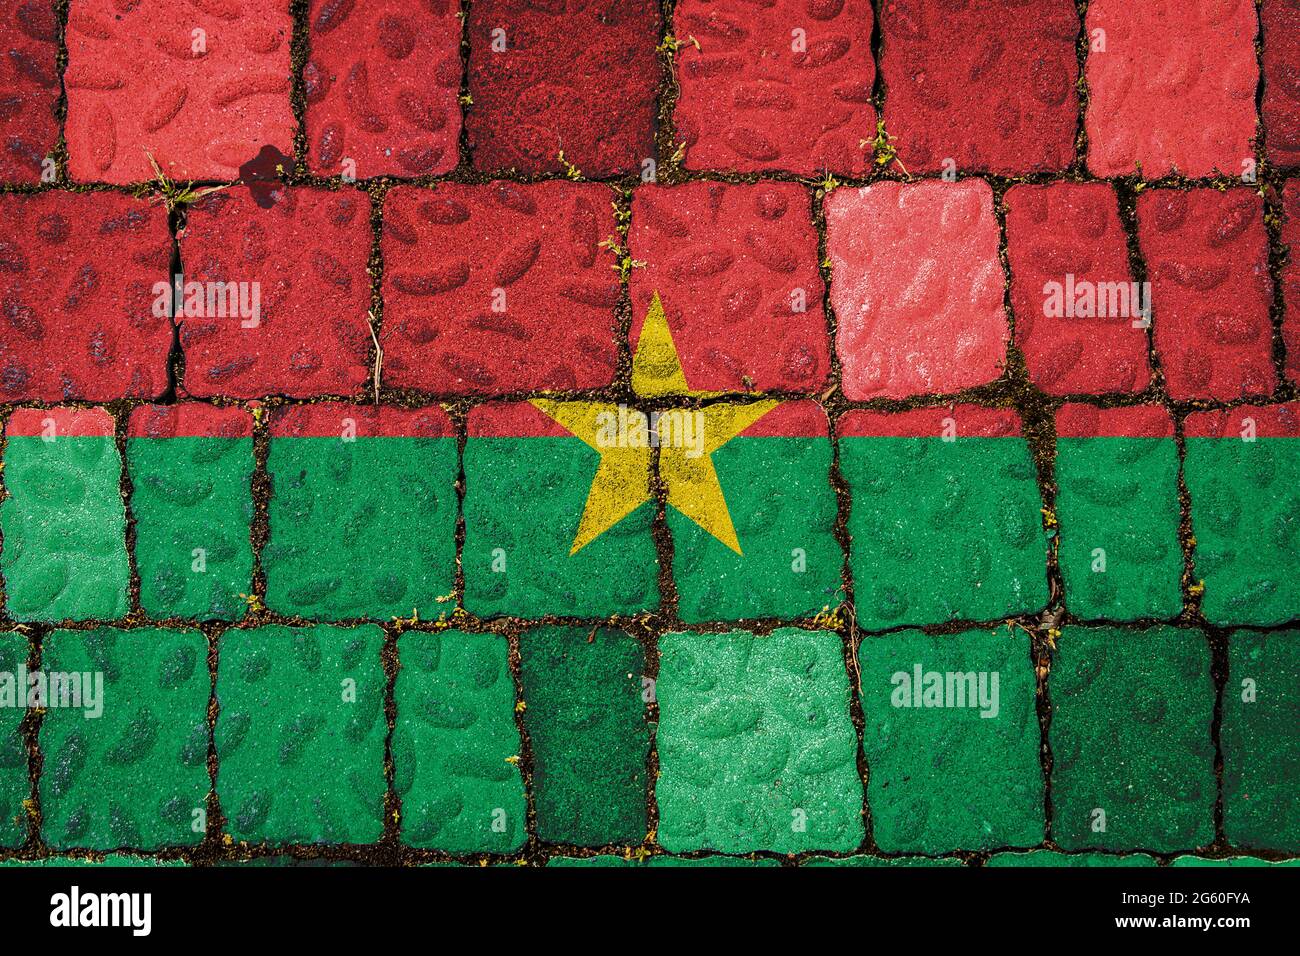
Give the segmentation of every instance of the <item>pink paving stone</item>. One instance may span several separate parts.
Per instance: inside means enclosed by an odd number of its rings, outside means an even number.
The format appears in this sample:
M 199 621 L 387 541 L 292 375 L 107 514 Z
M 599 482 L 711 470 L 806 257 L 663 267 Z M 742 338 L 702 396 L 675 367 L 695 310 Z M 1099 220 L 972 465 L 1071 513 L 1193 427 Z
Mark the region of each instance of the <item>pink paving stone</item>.
M 1241 174 L 1243 161 L 1254 155 L 1258 66 L 1254 44 L 1258 23 L 1253 0 L 1215 0 L 1197 4 L 1094 0 L 1088 6 L 1086 27 L 1091 37 L 1104 30 L 1106 52 L 1090 52 L 1085 66 L 1090 95 L 1086 119 L 1089 168 L 1099 176 L 1134 175 L 1139 165 L 1144 178 L 1155 178 L 1178 172 L 1191 177 Z
M 371 369 L 371 341 L 367 318 L 371 303 L 368 264 L 371 246 L 369 197 L 355 190 L 287 189 L 270 209 L 262 209 L 244 187 L 216 193 L 192 207 L 179 247 L 186 282 L 258 283 L 261 315 L 257 318 L 197 316 L 180 318 L 180 340 L 186 361 L 184 387 L 190 395 L 231 397 L 351 395 L 366 381 Z
M 443 183 L 433 190 L 402 186 L 390 191 L 385 204 L 382 246 L 385 265 L 383 339 L 385 384 L 448 394 L 499 394 L 521 390 L 595 388 L 612 383 L 617 366 L 616 307 L 620 294 L 614 256 L 599 244 L 615 233 L 611 190 L 602 184 L 556 181 L 529 185 L 502 182 L 477 185 Z
M 311 57 L 304 68 L 310 168 L 326 177 L 345 172 L 344 162 L 352 160 L 351 174 L 360 179 L 382 175 L 409 176 L 446 173 L 457 165 L 461 115 L 458 101 L 462 70 L 460 58 L 461 25 L 459 0 L 434 0 L 418 5 L 405 0 L 371 0 L 363 5 L 335 0 L 312 0 L 309 13 Z
M 70 174 L 75 180 L 130 183 L 154 177 L 145 152 L 151 153 L 166 175 L 176 179 L 233 180 L 239 168 L 268 144 L 290 154 L 295 124 L 290 104 L 290 43 L 292 23 L 284 0 L 207 0 L 178 4 L 171 0 L 71 0 L 67 37 L 69 59 L 65 77 L 68 100 L 66 128 Z
M 155 283 L 166 283 L 172 249 L 164 210 L 116 192 L 27 194 L 0 195 L 0 401 L 54 401 L 73 399 L 96 401 L 160 396 L 168 387 L 167 365 L 173 330 L 165 313 L 154 315 Z
M 57 142 L 58 132 L 54 110 L 60 87 L 56 60 L 58 21 L 51 0 L 23 0 L 9 3 L 0 15 L 0 49 L 5 50 L 5 62 L 0 68 L 0 182 L 38 182 L 41 178 L 43 161 Z
M 814 390 L 825 381 L 830 365 L 823 301 L 824 286 L 818 271 L 818 247 L 807 190 L 794 183 L 725 184 L 700 182 L 671 187 L 642 187 L 635 190 L 629 239 L 631 256 L 645 266 L 633 268 L 629 279 L 633 310 L 631 342 L 636 343 L 655 292 L 659 294 L 691 390 Z
M 840 357 L 844 395 L 851 399 L 951 393 L 997 379 L 1004 369 L 1009 330 L 1003 303 L 1004 275 L 998 255 L 999 232 L 989 185 L 980 179 L 951 183 L 933 181 L 911 184 L 880 182 L 862 189 L 836 189 L 826 200 L 828 250 L 832 265 L 831 299 L 838 319 L 837 351 Z
M 1005 193 L 1007 248 L 1012 278 L 1012 298 L 1015 321 L 1014 339 L 1024 354 L 1031 379 L 1046 392 L 1060 395 L 1142 391 L 1151 378 L 1145 323 L 1140 319 L 1141 297 L 1130 272 L 1126 236 L 1119 218 L 1116 194 L 1108 184 L 1060 183 L 1040 186 L 1018 185 Z
M 1209 187 L 1189 190 L 1159 189 L 1141 192 L 1137 204 L 1139 241 L 1151 283 L 1155 342 L 1170 396 L 1176 400 L 1199 399 L 1230 400 L 1249 395 L 1270 394 L 1276 386 L 1270 313 L 1272 292 L 1262 200 L 1254 190 L 1242 187 L 1220 191 Z
M 683 0 L 674 11 L 674 34 L 682 44 L 676 55 L 680 92 L 675 111 L 676 129 L 687 145 L 684 164 L 688 169 L 782 170 L 809 175 L 825 170 L 861 175 L 871 167 L 871 150 L 859 144 L 874 137 L 876 115 L 871 100 L 875 71 L 871 48 L 873 17 L 871 0 L 772 0 L 756 6 L 751 0 Z
M 1300 180 L 1291 179 L 1285 183 L 1282 193 L 1283 216 L 1281 234 L 1281 241 L 1291 249 L 1290 260 L 1282 272 L 1285 311 L 1282 328 L 1282 334 L 1286 358 L 1286 375 L 1292 382 L 1300 382 Z
M 1300 4 L 1294 0 L 1264 0 L 1261 12 L 1263 35 L 1263 63 L 1265 79 L 1262 111 L 1269 161 L 1275 165 L 1300 165 Z

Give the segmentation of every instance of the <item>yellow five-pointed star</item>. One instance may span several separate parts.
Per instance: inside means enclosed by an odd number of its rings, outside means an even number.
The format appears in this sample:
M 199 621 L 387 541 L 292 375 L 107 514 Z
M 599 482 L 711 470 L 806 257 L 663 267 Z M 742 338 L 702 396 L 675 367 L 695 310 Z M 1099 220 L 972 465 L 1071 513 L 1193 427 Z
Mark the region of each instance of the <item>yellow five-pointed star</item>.
M 664 411 L 653 426 L 646 413 L 601 402 L 565 402 L 537 398 L 532 404 L 601 455 L 570 553 L 575 553 L 650 499 L 649 474 L 654 437 L 658 436 L 660 472 L 669 504 L 737 553 L 742 552 L 710 455 L 777 406 L 778 401 L 766 400 L 748 404 L 714 404 L 695 409 L 676 408 Z M 656 292 L 644 323 L 633 359 L 632 384 L 635 394 L 648 397 L 679 395 L 690 398 L 702 393 L 690 392 L 659 296 Z

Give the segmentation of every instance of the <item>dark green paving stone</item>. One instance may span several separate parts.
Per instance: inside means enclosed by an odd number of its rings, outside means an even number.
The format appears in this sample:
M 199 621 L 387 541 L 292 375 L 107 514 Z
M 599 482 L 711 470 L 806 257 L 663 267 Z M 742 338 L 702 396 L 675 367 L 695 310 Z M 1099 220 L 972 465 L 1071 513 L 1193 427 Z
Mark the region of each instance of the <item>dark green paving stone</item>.
M 1192 530 L 1196 539 L 1194 558 L 1195 575 L 1205 583 L 1201 610 L 1209 622 L 1222 625 L 1275 625 L 1300 618 L 1300 497 L 1300 402 L 1271 407 L 1241 406 L 1228 411 L 1195 413 L 1186 418 L 1185 480 L 1191 499 Z
M 136 524 L 135 554 L 140 578 L 140 605 L 152 616 L 231 620 L 242 616 L 247 606 L 243 595 L 251 593 L 253 558 L 250 536 L 253 507 L 251 480 L 254 467 L 251 414 L 239 408 L 219 408 L 199 403 L 185 403 L 173 406 L 144 406 L 133 410 L 128 425 L 127 464 L 133 487 L 131 502 Z
M 1287 867 L 1300 866 L 1300 859 L 1273 862 L 1259 858 L 1247 856 L 1241 856 L 1218 859 L 1212 859 L 1188 855 L 1176 857 L 1170 865 L 1177 867 L 1268 867 L 1272 866 Z
M 667 518 L 674 544 L 673 568 L 682 620 L 694 622 L 773 616 L 788 619 L 811 616 L 841 602 L 843 553 L 833 534 L 838 504 L 830 478 L 832 451 L 826 414 L 815 402 L 790 402 L 780 405 L 711 455 L 742 553 L 738 553 L 673 507 L 668 509 Z
M 219 714 L 215 739 L 219 766 L 217 789 L 226 818 L 226 831 L 237 840 L 283 843 L 368 843 L 380 838 L 383 824 L 385 790 L 384 756 L 387 728 L 382 706 L 386 683 L 380 657 L 384 634 L 377 626 L 341 627 L 319 625 L 300 628 L 278 626 L 228 631 L 220 637 L 217 690 Z
M 527 631 L 520 639 L 525 722 L 533 752 L 532 776 L 538 835 L 544 841 L 582 845 L 642 842 L 646 832 L 646 787 L 649 738 L 641 689 L 646 657 L 642 645 L 624 632 L 608 629 L 552 627 Z
M 0 847 L 16 847 L 24 841 L 27 831 L 27 814 L 23 804 L 31 795 L 26 744 L 21 733 L 21 723 L 27 712 L 25 708 L 17 706 L 18 687 L 28 656 L 28 642 L 21 634 L 3 632 L 0 636 Z M 12 703 L 5 698 L 13 694 Z
M 847 857 L 811 857 L 800 864 L 801 866 L 818 867 L 894 867 L 899 868 L 922 867 L 960 867 L 965 865 L 961 859 L 950 857 L 941 857 L 935 858 L 919 856 L 884 857 L 863 854 Z
M 553 857 L 548 861 L 547 866 L 564 867 L 642 867 L 663 868 L 700 867 L 731 868 L 762 867 L 773 867 L 782 865 L 777 861 L 769 858 L 752 859 L 726 856 L 715 856 L 699 859 L 690 859 L 665 855 L 655 855 L 642 860 L 628 859 L 620 856 L 608 855 L 601 855 L 587 858 Z
M 395 786 L 402 803 L 402 842 L 414 846 L 456 852 L 510 852 L 525 842 L 525 795 L 517 760 L 522 748 L 515 719 L 515 688 L 508 664 L 508 642 L 499 635 L 445 631 L 437 633 L 407 632 L 400 637 L 399 651 L 402 664 L 396 683 L 397 722 L 392 744 Z
M 1072 614 L 1085 619 L 1133 620 L 1146 617 L 1169 618 L 1180 613 L 1183 560 L 1178 534 L 1180 516 L 1177 481 L 1178 461 L 1171 416 L 1162 406 L 1148 406 L 1105 409 L 1070 403 L 1058 411 L 1055 473 L 1058 486 L 1056 510 L 1060 531 L 1058 562 L 1064 579 L 1066 604 Z
M 0 861 L 0 867 L 18 867 L 22 866 L 35 867 L 83 868 L 105 867 L 109 868 L 162 867 L 183 867 L 189 865 L 183 860 L 175 859 L 161 860 L 156 858 L 124 854 L 108 854 L 99 860 L 76 857 L 49 857 L 37 860 L 23 860 L 13 859 Z
M 1044 786 L 1039 754 L 1041 734 L 1035 707 L 1036 685 L 1027 634 L 1002 627 L 941 636 L 905 631 L 863 639 L 858 654 L 865 721 L 864 746 L 869 771 L 868 792 L 876 842 L 882 850 L 930 853 L 1040 844 L 1044 837 Z
M 1047 545 L 1035 468 L 1014 411 L 964 405 L 951 409 L 922 409 L 899 413 L 852 411 L 839 421 L 840 468 L 853 496 L 848 525 L 858 627 L 870 630 L 906 624 L 921 625 L 956 620 L 989 621 L 1038 610 L 1047 604 Z
M 1295 785 L 1300 775 L 1300 630 L 1266 633 L 1234 631 L 1228 641 L 1229 674 L 1223 697 L 1221 740 L 1223 754 L 1224 824 L 1227 840 L 1235 847 L 1271 849 L 1292 852 L 1300 851 L 1300 798 Z
M 813 850 L 851 851 L 864 839 L 861 780 L 857 766 L 857 737 L 849 716 L 849 688 L 841 641 L 837 634 L 786 628 L 761 637 L 741 630 L 723 634 L 669 633 L 660 639 L 661 662 L 657 688 L 660 718 L 657 740 L 661 768 L 655 791 L 660 813 L 659 842 L 670 852 L 710 849 L 735 853 L 762 849 L 785 853 Z
M 441 408 L 408 409 L 323 403 L 291 408 L 273 418 L 267 466 L 273 485 L 269 511 L 269 539 L 261 560 L 267 576 L 267 606 L 272 610 L 319 620 L 410 617 L 414 611 L 431 618 L 454 588 L 457 450 L 451 424 Z
M 1148 867 L 1157 865 L 1156 859 L 1145 854 L 1114 855 L 1099 853 L 1087 853 L 1069 854 L 1046 850 L 1036 850 L 1025 853 L 1017 852 L 1008 852 L 993 854 L 984 865 L 997 868 L 1014 867 L 1052 867 L 1056 868 L 1083 867 L 1103 868 L 1112 867 Z
M 206 830 L 206 800 L 209 792 L 207 712 L 211 691 L 206 638 L 197 631 L 100 629 L 56 631 L 43 644 L 42 669 L 46 674 L 79 674 L 82 687 L 101 686 L 102 694 L 82 696 L 82 708 L 56 706 L 52 685 L 38 739 L 44 759 L 40 780 L 43 840 L 52 848 L 147 849 L 199 843 Z
M 114 436 L 114 421 L 103 409 L 17 409 L 7 421 L 4 478 L 8 496 L 0 504 L 0 530 L 3 536 L 0 565 L 4 575 L 9 613 L 20 621 L 115 619 L 128 613 L 129 568 L 125 542 L 125 513 L 120 489 L 121 462 Z
M 1068 627 L 1058 640 L 1050 675 L 1053 823 L 1055 841 L 1064 849 L 1149 850 L 1166 851 L 1195 849 L 1213 841 L 1216 786 L 1210 730 L 1215 694 L 1209 670 L 1210 652 L 1204 635 L 1199 630 L 1162 627 L 1140 630 Z

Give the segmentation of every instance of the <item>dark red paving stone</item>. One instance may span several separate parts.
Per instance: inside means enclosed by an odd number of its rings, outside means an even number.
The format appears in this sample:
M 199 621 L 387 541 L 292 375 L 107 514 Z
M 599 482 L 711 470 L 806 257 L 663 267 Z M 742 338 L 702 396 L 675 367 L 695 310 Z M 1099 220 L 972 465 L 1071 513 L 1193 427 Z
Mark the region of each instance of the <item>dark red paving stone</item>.
M 239 316 L 180 318 L 180 340 L 186 361 L 184 387 L 190 395 L 248 398 L 277 394 L 299 397 L 352 394 L 370 374 L 370 279 L 367 268 L 371 245 L 369 197 L 350 189 L 336 192 L 307 188 L 285 190 L 280 201 L 267 210 L 259 207 L 245 188 L 235 188 L 212 195 L 191 208 L 180 246 L 186 282 L 259 282 L 260 318 L 249 328 Z
M 1283 212 L 1281 234 L 1281 241 L 1292 249 L 1290 260 L 1283 270 L 1281 275 L 1285 302 L 1285 312 L 1282 327 L 1282 334 L 1286 357 L 1286 375 L 1292 382 L 1300 382 L 1300 179 L 1286 181 L 1282 193 L 1282 204 Z
M 641 171 L 642 161 L 654 156 L 655 99 L 661 73 L 655 49 L 660 37 L 660 10 L 655 0 L 590 0 L 566 4 L 557 0 L 477 0 L 470 6 L 468 27 L 470 40 L 469 89 L 472 100 L 465 119 L 475 169 L 493 172 L 514 168 L 523 173 L 560 172 L 559 154 L 589 177 Z M 506 51 L 492 52 L 493 30 L 504 30 Z
M 1072 0 L 983 0 L 943 7 L 926 0 L 887 0 L 882 6 L 882 71 L 886 85 L 885 120 L 903 165 L 912 173 L 942 170 L 950 158 L 957 169 L 1012 174 L 1065 169 L 1073 160 L 1078 109 L 1076 92 L 1078 17 Z
M 161 438 L 184 437 L 219 438 L 252 438 L 253 419 L 244 408 L 237 406 L 215 406 L 197 402 L 185 402 L 177 405 L 157 405 L 139 406 L 132 410 L 128 422 L 127 434 L 129 438 Z
M 1254 190 L 1201 188 L 1183 191 L 1162 189 L 1140 193 L 1137 205 L 1139 241 L 1151 284 L 1155 343 L 1171 397 L 1178 401 L 1196 398 L 1225 400 L 1271 393 L 1276 386 L 1270 313 L 1272 292 L 1262 200 Z
M 46 192 L 34 195 L 0 195 L 0 401 L 85 399 L 91 401 L 157 397 L 167 389 L 167 363 L 172 334 L 168 317 L 154 315 L 155 283 L 167 281 L 171 249 L 165 211 L 139 200 L 113 193 Z
M 687 145 L 684 166 L 689 169 L 720 169 L 740 171 L 781 170 L 808 175 L 824 170 L 862 175 L 872 166 L 871 150 L 859 144 L 874 137 L 877 116 L 871 102 L 875 71 L 871 48 L 874 17 L 870 0 L 770 0 L 756 6 L 751 0 L 684 0 L 675 8 L 673 33 L 681 44 L 676 56 L 680 92 L 675 109 L 676 129 Z
M 690 389 L 707 391 L 757 389 L 813 390 L 824 382 L 830 366 L 823 302 L 824 286 L 818 271 L 818 244 L 807 191 L 793 183 L 726 184 L 701 182 L 672 187 L 643 186 L 634 193 L 629 241 L 632 258 L 645 264 L 630 271 L 630 289 L 633 308 L 631 342 L 635 344 L 654 295 L 658 291 Z
M 293 26 L 284 0 L 203 0 L 178 6 L 171 0 L 72 0 L 67 33 L 69 59 L 64 81 L 69 99 L 66 126 L 70 174 L 75 180 L 123 183 L 143 181 L 154 177 L 145 152 L 150 151 L 167 176 L 180 179 L 234 180 L 240 167 L 268 144 L 290 154 L 296 124 L 290 106 L 290 40 Z M 194 53 L 195 29 L 204 31 L 205 52 Z
M 1140 307 L 1129 266 L 1126 236 L 1119 218 L 1116 195 L 1108 184 L 1059 183 L 1042 186 L 1014 186 L 1005 194 L 1007 249 L 1012 278 L 1012 300 L 1015 319 L 1014 339 L 1025 357 L 1031 379 L 1049 394 L 1092 394 L 1141 391 L 1150 381 L 1147 331 L 1132 325 Z M 1049 282 L 1057 285 L 1046 292 Z
M 503 182 L 479 185 L 442 184 L 433 190 L 399 186 L 387 194 L 382 245 L 384 260 L 383 382 L 388 385 L 457 394 L 503 394 L 511 391 L 600 387 L 613 381 L 617 360 L 615 308 L 620 292 L 614 257 L 598 245 L 615 232 L 611 191 L 604 185 L 555 181 L 525 186 Z
M 1186 176 L 1241 175 L 1243 161 L 1254 156 L 1258 67 L 1254 43 L 1258 25 L 1255 4 L 1249 0 L 1227 0 L 1199 5 L 1135 3 L 1130 0 L 1095 0 L 1088 5 L 1086 27 L 1090 37 L 1099 29 L 1105 32 L 1106 52 L 1090 52 L 1085 66 L 1090 98 L 1086 118 L 1089 169 L 1099 177 L 1133 175 L 1140 164 L 1143 177 L 1155 178 L 1178 172 Z
M 58 132 L 54 109 L 61 89 L 56 61 L 58 22 L 51 0 L 23 0 L 8 5 L 0 17 L 0 47 L 5 53 L 4 65 L 0 67 L 0 182 L 38 182 L 41 178 L 43 161 L 57 143 Z
M 304 69 L 307 104 L 306 121 L 310 168 L 324 176 L 339 175 L 348 159 L 355 165 L 350 173 L 360 179 L 382 175 L 408 176 L 446 173 L 457 165 L 461 115 L 458 101 L 462 70 L 460 55 L 461 24 L 458 0 L 431 0 L 418 6 L 405 0 L 376 0 L 362 5 L 339 0 L 312 0 L 309 13 L 311 56 Z
M 1267 133 L 1266 140 L 1269 162 L 1280 166 L 1300 164 L 1300 4 L 1293 0 L 1264 0 L 1261 10 L 1263 37 L 1264 94 L 1262 104 L 1262 116 Z
M 1003 302 L 1004 275 L 998 255 L 999 234 L 990 186 L 980 179 L 953 183 L 930 181 L 911 185 L 884 181 L 861 189 L 836 189 L 826 200 L 828 252 L 832 265 L 831 299 L 838 319 L 837 351 L 841 360 L 844 395 L 851 399 L 949 393 L 998 379 L 1004 367 L 1009 330 Z

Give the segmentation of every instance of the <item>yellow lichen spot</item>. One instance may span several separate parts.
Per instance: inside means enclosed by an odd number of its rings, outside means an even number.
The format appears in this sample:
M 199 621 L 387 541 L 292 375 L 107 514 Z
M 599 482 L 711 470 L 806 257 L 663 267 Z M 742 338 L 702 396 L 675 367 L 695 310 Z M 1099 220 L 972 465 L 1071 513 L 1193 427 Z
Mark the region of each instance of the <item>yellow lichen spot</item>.
M 1203 595 L 1205 588 L 1204 581 L 1202 579 L 1196 583 L 1189 586 L 1188 590 L 1191 595 L 1196 596 Z
M 527 710 L 527 705 L 525 701 L 521 700 L 516 703 L 515 707 L 515 711 L 519 714 Z
M 513 755 L 505 758 L 505 762 L 509 764 L 517 766 L 520 761 L 520 757 L 517 755 Z

